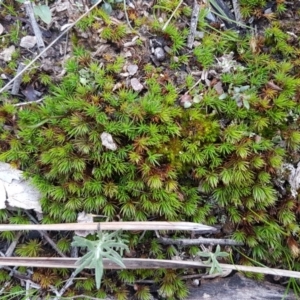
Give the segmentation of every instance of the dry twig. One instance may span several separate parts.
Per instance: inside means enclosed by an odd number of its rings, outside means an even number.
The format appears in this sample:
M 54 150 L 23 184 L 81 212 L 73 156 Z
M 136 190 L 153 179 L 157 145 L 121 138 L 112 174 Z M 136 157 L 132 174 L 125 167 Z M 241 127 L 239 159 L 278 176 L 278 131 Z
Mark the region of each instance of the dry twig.
M 208 238 L 204 238 L 200 237 L 196 239 L 178 239 L 164 238 L 162 237 L 158 239 L 159 242 L 165 245 L 179 245 L 183 246 L 194 245 L 204 244 L 215 245 L 232 245 L 239 246 L 243 245 L 243 243 L 237 242 L 231 239 L 220 239 Z
M 76 265 L 77 259 L 72 258 L 42 257 L 0 257 L 0 265 L 7 266 L 15 265 L 20 266 L 25 266 L 51 268 L 75 268 L 79 267 Z M 191 261 L 183 261 L 169 260 L 151 259 L 123 258 L 122 262 L 123 262 L 127 269 L 159 269 L 163 268 L 170 269 L 199 268 L 209 268 L 212 266 L 201 262 Z M 220 263 L 220 267 L 225 270 L 232 270 L 265 274 L 295 278 L 300 278 L 300 272 L 262 267 L 224 264 Z M 103 263 L 104 269 L 123 269 L 120 266 L 107 259 L 103 259 Z
M 40 234 L 51 246 L 61 257 L 66 257 L 66 255 L 61 251 L 60 251 L 55 243 L 49 236 L 46 231 L 38 230 L 38 231 Z M 35 224 L 39 223 L 35 219 L 29 212 L 25 210 L 25 212 L 34 224 Z
M 192 49 L 194 41 L 197 28 L 199 14 L 200 10 L 200 5 L 196 2 L 198 1 L 194 0 L 193 10 L 192 12 L 190 26 L 190 32 L 188 36 L 187 45 L 188 48 Z
M 12 89 L 11 94 L 14 95 L 18 94 L 19 90 L 22 80 L 22 76 L 19 77 L 14 81 Z M 17 69 L 17 74 L 18 74 L 25 68 L 25 64 L 24 63 L 20 63 Z
M 38 48 L 39 51 L 42 57 L 46 56 L 45 55 L 45 46 L 40 29 L 35 18 L 32 3 L 31 1 L 25 1 L 24 3 L 26 10 L 26 12 L 30 20 L 30 22 L 32 26 L 33 31 L 35 35 Z
M 150 221 L 148 222 L 101 222 L 100 225 L 102 231 L 111 230 L 134 230 L 132 231 L 141 230 L 169 230 L 173 231 L 178 230 L 196 231 L 198 232 L 205 231 L 214 232 L 218 230 L 213 227 L 201 224 L 189 222 L 165 222 L 161 221 L 155 222 Z M 93 222 L 89 223 L 76 223 L 54 224 L 21 224 L 23 225 L 15 224 L 0 224 L 0 231 L 8 231 L 31 230 L 61 231 L 73 231 L 80 230 L 97 231 L 98 223 Z

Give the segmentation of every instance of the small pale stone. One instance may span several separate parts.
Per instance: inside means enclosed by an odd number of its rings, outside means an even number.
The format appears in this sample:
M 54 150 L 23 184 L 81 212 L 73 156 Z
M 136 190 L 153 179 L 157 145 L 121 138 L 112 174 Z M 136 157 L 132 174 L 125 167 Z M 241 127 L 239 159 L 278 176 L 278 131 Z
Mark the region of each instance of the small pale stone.
M 100 135 L 101 141 L 103 146 L 110 150 L 114 151 L 117 150 L 117 146 L 113 139 L 112 135 L 106 132 L 104 132 Z
M 21 39 L 20 46 L 21 47 L 29 49 L 34 47 L 36 43 L 36 37 L 34 36 L 28 36 L 30 35 L 26 36 Z
M 143 88 L 143 86 L 137 78 L 132 78 L 130 82 L 131 82 L 131 84 L 132 88 L 136 91 L 141 91 Z
M 126 51 L 124 54 L 124 56 L 125 58 L 132 57 L 132 55 L 131 51 Z
M 155 58 L 159 61 L 163 61 L 165 58 L 165 53 L 163 49 L 164 48 L 158 47 L 156 48 L 155 48 L 154 52 Z
M 200 31 L 196 31 L 195 36 L 195 38 L 202 39 L 203 39 L 204 35 L 204 32 Z
M 222 82 L 220 81 L 218 82 L 214 85 L 214 87 L 215 91 L 219 94 L 217 95 L 222 95 L 224 92 L 222 85 Z
M 192 281 L 192 285 L 195 286 L 199 286 L 200 282 L 199 279 L 195 279 Z
M 203 96 L 201 95 L 196 95 L 195 97 L 194 95 L 193 102 L 194 103 L 200 103 L 203 98 Z
M 270 14 L 273 12 L 271 8 L 267 8 L 264 12 L 264 14 L 267 14 L 265 15 Z
M 129 74 L 129 75 L 133 76 L 132 75 L 136 74 L 137 70 L 138 70 L 138 66 L 134 64 L 130 64 L 129 66 L 128 64 L 127 70 Z
M 185 94 L 181 96 L 180 101 L 180 105 L 184 107 L 185 108 L 190 108 L 192 105 L 192 100 L 190 95 L 189 94 Z
M 61 12 L 68 9 L 70 5 L 70 3 L 68 2 L 62 2 L 58 4 L 56 4 L 56 10 L 57 12 Z
M 0 22 L 0 35 L 3 33 L 4 29 L 4 28 Z
M 14 51 L 15 53 L 15 46 L 13 45 L 3 50 L 0 54 L 0 59 L 6 61 L 6 62 L 11 61 L 11 58 Z

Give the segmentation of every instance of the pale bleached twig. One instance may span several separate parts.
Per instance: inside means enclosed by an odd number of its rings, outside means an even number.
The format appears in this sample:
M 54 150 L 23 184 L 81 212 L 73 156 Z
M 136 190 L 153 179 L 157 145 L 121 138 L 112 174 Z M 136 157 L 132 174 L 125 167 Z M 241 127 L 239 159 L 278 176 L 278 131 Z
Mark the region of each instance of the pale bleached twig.
M 11 94 L 14 95 L 18 94 L 19 90 L 22 80 L 22 76 L 19 77 L 14 81 L 12 89 Z M 17 74 L 18 74 L 24 69 L 26 65 L 24 63 L 20 63 L 17 69 Z
M 12 105 L 16 107 L 22 106 L 29 105 L 30 105 L 30 104 L 42 102 L 44 99 L 45 98 L 43 98 L 33 101 L 23 102 L 15 104 Z
M 237 242 L 231 239 L 220 239 L 208 238 L 204 238 L 200 237 L 196 239 L 178 239 L 164 238 L 162 237 L 158 239 L 158 243 L 159 242 L 166 245 L 180 245 L 184 246 L 193 245 L 205 244 L 214 245 L 232 245 L 239 246 L 243 245 L 243 243 Z
M 233 7 L 236 21 L 238 26 L 243 27 L 245 26 L 245 24 L 241 15 L 240 10 L 240 6 L 237 0 L 232 0 Z
M 127 269 L 159 269 L 163 268 L 170 269 L 202 268 L 210 268 L 212 264 L 206 264 L 202 262 L 192 261 L 187 260 L 185 261 L 170 260 L 142 258 L 123 258 L 122 261 Z M 18 266 L 42 267 L 47 268 L 75 268 L 79 267 L 76 265 L 77 259 L 69 258 L 45 257 L 0 257 L 0 265 L 7 266 L 15 265 Z M 219 263 L 220 267 L 225 270 L 233 270 L 245 272 L 249 272 L 267 274 L 287 277 L 296 278 L 300 278 L 300 272 L 266 267 L 259 267 L 227 264 Z M 104 269 L 112 269 L 119 270 L 124 268 L 108 259 L 103 259 L 103 263 Z
M 162 31 L 165 31 L 170 22 L 179 8 L 182 4 L 183 2 L 183 0 L 181 0 L 173 12 L 170 17 L 167 21 L 162 28 Z
M 24 2 L 26 12 L 30 20 L 30 22 L 32 26 L 33 31 L 35 35 L 38 48 L 40 55 L 43 51 L 42 57 L 44 56 L 45 52 L 44 53 L 45 47 L 45 46 L 40 29 L 35 18 L 34 12 L 33 9 L 32 2 L 27 0 L 27 1 Z
M 30 67 L 41 57 L 59 40 L 68 32 L 81 20 L 86 16 L 90 13 L 89 12 L 99 5 L 102 1 L 103 0 L 98 0 L 89 10 L 82 15 L 64 31 L 55 39 L 41 52 L 18 74 L 4 86 L 4 87 L 0 89 L 0 94 L 5 91 L 8 87 Z
M 5 253 L 6 258 L 7 257 L 12 255 L 14 251 L 14 249 L 15 249 L 22 234 L 22 232 L 18 232 L 15 237 L 11 244 L 10 245 Z
M 126 0 L 123 0 L 123 7 L 126 20 L 127 23 L 130 29 L 133 30 L 133 29 L 130 23 L 126 7 Z
M 197 28 L 199 14 L 200 10 L 200 5 L 196 2 L 198 1 L 194 0 L 194 3 L 191 17 L 190 26 L 190 32 L 188 36 L 187 43 L 187 47 L 191 49 L 192 49 L 194 41 Z
M 149 221 L 141 222 L 137 221 L 129 222 L 124 222 L 101 222 L 101 230 L 105 231 L 108 230 L 134 230 L 132 231 L 141 230 L 149 230 L 153 231 L 158 230 L 172 230 L 170 231 L 180 230 L 195 231 L 199 232 L 203 231 L 208 232 L 214 232 L 218 230 L 213 227 L 197 223 L 188 222 L 156 221 Z M 52 224 L 0 224 L 0 231 L 8 231 L 31 230 L 61 231 L 92 230 L 97 231 L 98 225 L 100 223 L 93 222 L 89 223 L 74 223 Z
M 77 273 L 74 271 L 69 278 L 65 284 L 61 289 L 53 300 L 59 300 L 61 297 L 65 292 L 73 283 L 73 281 Z

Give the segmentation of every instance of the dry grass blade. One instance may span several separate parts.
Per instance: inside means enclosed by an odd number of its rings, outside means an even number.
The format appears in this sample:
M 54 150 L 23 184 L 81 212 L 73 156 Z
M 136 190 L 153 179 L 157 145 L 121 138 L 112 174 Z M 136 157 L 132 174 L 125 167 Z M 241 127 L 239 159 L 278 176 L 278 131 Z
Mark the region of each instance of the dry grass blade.
M 111 222 L 95 223 L 97 222 L 89 223 L 76 223 L 54 224 L 25 224 L 19 225 L 10 224 L 0 225 L 0 231 L 8 231 L 31 230 L 60 231 L 69 231 L 84 230 L 86 231 L 93 230 L 97 231 L 99 225 L 102 231 L 108 230 L 169 230 L 199 231 L 212 232 L 217 230 L 213 227 L 209 226 L 190 222 L 161 222 Z
M 5 266 L 21 266 L 61 268 L 76 268 L 75 262 L 76 264 L 77 259 L 71 258 L 35 257 L 26 258 L 24 257 L 0 257 L 0 265 Z M 211 266 L 200 262 L 190 261 L 176 261 L 170 260 L 148 259 L 123 258 L 123 262 L 127 269 L 151 269 L 170 268 L 174 269 L 189 268 L 208 268 Z M 245 272 L 249 272 L 267 274 L 296 278 L 300 278 L 300 272 L 262 267 L 243 266 L 239 265 L 220 264 L 220 267 L 225 270 L 235 270 Z M 104 269 L 122 269 L 120 266 L 107 259 L 103 259 Z

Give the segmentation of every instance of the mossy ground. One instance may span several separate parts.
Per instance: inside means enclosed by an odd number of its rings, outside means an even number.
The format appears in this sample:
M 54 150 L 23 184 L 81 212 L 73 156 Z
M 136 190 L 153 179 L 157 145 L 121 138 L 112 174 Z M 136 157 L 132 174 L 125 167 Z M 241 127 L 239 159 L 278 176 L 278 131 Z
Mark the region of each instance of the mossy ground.
M 205 31 L 204 37 L 192 52 L 185 47 L 188 30 L 182 24 L 189 21 L 190 8 L 184 4 L 165 31 L 154 15 L 150 18 L 141 17 L 138 10 L 128 10 L 129 18 L 136 31 L 132 32 L 123 24 L 114 24 L 99 8 L 81 22 L 71 36 L 72 50 L 70 57 L 64 64 L 65 74 L 59 81 L 49 74 L 35 70 L 23 80 L 23 84 L 35 83 L 48 89 L 41 104 L 26 105 L 20 109 L 12 105 L 18 99 L 0 95 L 3 105 L 0 110 L 1 132 L 1 159 L 9 162 L 25 171 L 42 193 L 43 223 L 76 222 L 78 211 L 106 216 L 106 220 L 158 220 L 189 221 L 222 226 L 221 237 L 230 237 L 245 244 L 238 249 L 240 254 L 233 250 L 232 258 L 235 263 L 252 265 L 253 260 L 271 267 L 277 267 L 299 271 L 299 199 L 292 196 L 288 183 L 282 188 L 277 184 L 278 172 L 284 162 L 298 163 L 300 140 L 299 126 L 300 64 L 299 40 L 288 34 L 287 24 L 280 21 L 282 6 L 264 29 L 264 36 L 232 31 L 217 31 L 210 28 L 204 18 L 199 19 L 199 30 Z M 100 291 L 96 290 L 92 272 L 86 271 L 64 295 L 71 297 L 82 293 L 95 297 L 105 297 L 105 293 L 114 294 L 117 299 L 125 299 L 134 293 L 137 299 L 149 299 L 150 289 L 147 285 L 137 285 L 135 290 L 131 287 L 139 280 L 150 279 L 157 283 L 159 295 L 169 299 L 184 299 L 189 291 L 180 277 L 182 271 L 166 270 L 107 271 Z M 180 249 L 160 245 L 152 233 L 148 232 L 143 237 L 138 233 L 128 233 L 129 247 L 137 257 L 168 258 L 179 252 L 193 254 L 200 250 L 196 247 Z M 34 270 L 32 280 L 42 285 L 44 298 L 50 292 L 49 285 L 59 286 L 71 275 L 68 270 L 46 270 Z M 170 50 L 165 61 L 156 66 L 150 58 L 149 37 L 161 37 Z M 24 235 L 24 243 L 17 248 L 17 255 L 54 255 L 41 241 L 28 239 Z M 2 223 L 27 223 L 28 219 L 24 213 L 1 210 L 0 215 Z M 129 63 L 139 66 L 136 75 L 144 86 L 142 91 L 134 91 L 125 72 Z M 241 2 L 241 12 L 245 18 L 258 12 L 264 5 L 264 1 Z M 106 39 L 107 51 L 96 55 L 98 44 L 86 45 L 82 29 L 91 37 L 96 36 Z M 70 256 L 71 233 L 53 235 L 60 250 Z M 233 53 L 232 61 L 237 65 L 224 73 L 216 62 L 229 53 Z M 152 12 L 158 10 L 169 16 L 178 1 L 160 1 Z M 115 151 L 106 149 L 99 136 L 104 132 L 109 133 L 118 147 Z M 204 80 L 195 86 L 199 75 L 192 75 L 205 70 L 214 70 L 209 86 Z M 130 48 L 132 56 L 126 57 L 122 44 L 138 36 L 138 42 Z M 14 71 L 19 55 L 12 62 L 0 70 L 7 74 Z M 181 100 L 187 95 L 192 99 L 201 99 L 186 109 Z M 221 98 L 214 86 L 220 81 L 225 92 Z M 12 241 L 13 233 L 2 233 L 1 238 L 5 241 Z M 7 272 L 1 271 L 0 281 L 7 281 Z M 181 232 L 172 234 L 173 238 L 185 236 Z

